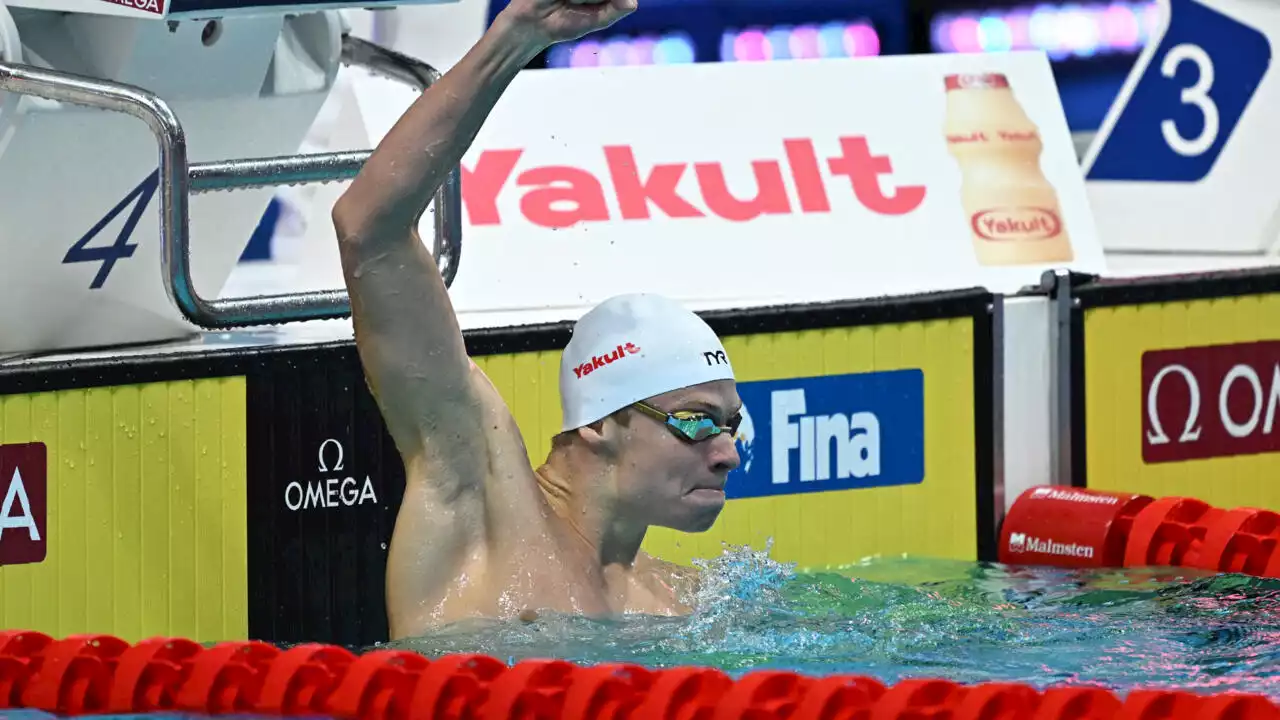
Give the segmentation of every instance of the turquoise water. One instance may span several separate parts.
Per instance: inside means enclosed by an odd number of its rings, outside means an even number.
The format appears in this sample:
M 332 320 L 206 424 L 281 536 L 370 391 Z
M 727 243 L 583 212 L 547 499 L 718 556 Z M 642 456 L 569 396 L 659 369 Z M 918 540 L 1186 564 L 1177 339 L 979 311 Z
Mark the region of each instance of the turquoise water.
M 965 682 L 1012 680 L 1034 685 L 1065 684 L 1102 686 L 1122 694 L 1135 687 L 1179 687 L 1206 692 L 1230 690 L 1261 693 L 1280 701 L 1280 581 L 1182 570 L 1074 571 L 920 559 L 878 560 L 829 572 L 803 573 L 770 559 L 765 551 L 734 549 L 704 566 L 704 585 L 695 599 L 699 609 L 689 618 L 630 617 L 605 621 L 547 614 L 532 622 L 466 622 L 442 628 L 426 636 L 390 645 L 433 655 L 451 652 L 484 652 L 511 662 L 530 657 L 557 657 L 583 663 L 626 661 L 653 667 L 692 665 L 719 667 L 735 676 L 754 668 L 788 668 L 808 674 L 859 673 L 890 683 L 909 677 L 940 677 Z M 0 712 L 6 719 L 41 720 L 46 714 Z M 202 716 L 172 714 L 116 717 L 194 719 Z
M 699 610 L 689 618 L 630 617 L 606 622 L 547 614 L 533 622 L 466 622 L 396 645 L 431 655 L 447 652 L 484 652 L 511 661 L 529 657 L 559 657 L 579 662 L 626 661 L 656 667 L 686 664 L 720 667 L 735 676 L 754 668 L 787 668 L 808 674 L 859 673 L 890 683 L 906 677 L 942 677 L 964 682 L 1014 680 L 1041 687 L 1051 684 L 1099 685 L 1122 693 L 1134 687 L 1179 687 L 1210 691 L 1232 690 L 1263 693 L 1280 701 L 1280 581 L 1188 571 L 1072 571 L 931 560 L 880 560 L 831 572 L 803 573 L 769 559 L 765 552 L 735 550 L 706 565 L 707 582 L 698 595 Z

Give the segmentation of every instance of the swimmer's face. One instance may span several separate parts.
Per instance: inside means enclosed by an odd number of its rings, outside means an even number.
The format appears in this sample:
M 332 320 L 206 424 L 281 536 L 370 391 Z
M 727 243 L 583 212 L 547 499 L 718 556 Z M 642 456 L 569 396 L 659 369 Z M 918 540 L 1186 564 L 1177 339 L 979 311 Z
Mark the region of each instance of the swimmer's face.
M 726 431 L 695 443 L 680 437 L 657 417 L 634 409 L 628 409 L 618 458 L 617 493 L 628 514 L 644 524 L 666 527 L 686 532 L 702 532 L 712 527 L 725 503 L 725 486 L 729 472 L 739 465 L 740 459 L 732 434 Z M 649 398 L 647 404 L 665 413 L 695 412 L 708 414 L 717 425 L 726 426 L 742 406 L 734 381 L 723 379 Z

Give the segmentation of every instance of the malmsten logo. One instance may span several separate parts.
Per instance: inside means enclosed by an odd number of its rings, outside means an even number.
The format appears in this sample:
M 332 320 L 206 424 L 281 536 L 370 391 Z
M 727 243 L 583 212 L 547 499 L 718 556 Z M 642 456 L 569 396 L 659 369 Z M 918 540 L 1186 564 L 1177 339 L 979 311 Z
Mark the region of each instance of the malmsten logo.
M 1009 551 L 1015 553 L 1037 553 L 1051 555 L 1084 558 L 1094 558 L 1095 550 L 1092 546 L 1075 543 L 1065 543 L 1056 541 L 1052 539 L 1044 539 L 1015 532 L 1010 535 L 1008 545 Z
M 625 345 L 619 344 L 611 352 L 601 355 L 592 356 L 590 360 L 581 364 L 574 368 L 575 375 L 579 378 L 585 377 L 595 370 L 639 352 L 641 348 L 628 341 Z

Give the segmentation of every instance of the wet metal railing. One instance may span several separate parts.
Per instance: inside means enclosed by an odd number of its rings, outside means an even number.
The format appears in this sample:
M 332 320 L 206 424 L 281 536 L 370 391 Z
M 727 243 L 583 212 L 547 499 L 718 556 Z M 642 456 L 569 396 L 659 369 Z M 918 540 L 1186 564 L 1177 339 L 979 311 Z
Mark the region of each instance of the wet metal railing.
M 350 314 L 349 297 L 344 289 L 218 299 L 205 299 L 195 291 L 190 270 L 190 238 L 188 198 L 197 193 L 354 179 L 372 151 L 307 154 L 264 158 L 236 159 L 204 163 L 188 163 L 185 131 L 169 104 L 155 94 L 135 86 L 19 64 L 0 62 L 0 90 L 129 114 L 147 123 L 159 145 L 160 241 L 165 288 L 170 298 L 188 320 L 204 328 L 215 329 L 344 317 Z M 361 39 L 343 37 L 342 61 L 424 90 L 441 76 L 432 66 Z M 435 195 L 434 255 L 447 287 L 456 276 L 461 253 L 461 201 L 460 170 L 455 168 Z

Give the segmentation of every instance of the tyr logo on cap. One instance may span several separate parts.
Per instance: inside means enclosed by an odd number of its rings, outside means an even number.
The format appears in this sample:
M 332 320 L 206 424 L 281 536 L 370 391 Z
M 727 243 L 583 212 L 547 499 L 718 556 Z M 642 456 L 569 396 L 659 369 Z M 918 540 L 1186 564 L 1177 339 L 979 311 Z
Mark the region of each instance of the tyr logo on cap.
M 618 345 L 611 352 L 604 355 L 592 356 L 590 360 L 581 364 L 574 368 L 575 375 L 579 378 L 584 377 L 595 370 L 631 355 L 639 353 L 641 348 L 628 341 L 625 345 Z
M 0 566 L 43 562 L 47 553 L 47 450 L 43 442 L 0 446 Z
M 703 356 L 705 359 L 707 365 L 717 364 L 715 365 L 727 364 L 728 360 L 726 354 L 723 350 L 718 350 L 714 351 L 707 351 L 703 352 Z

